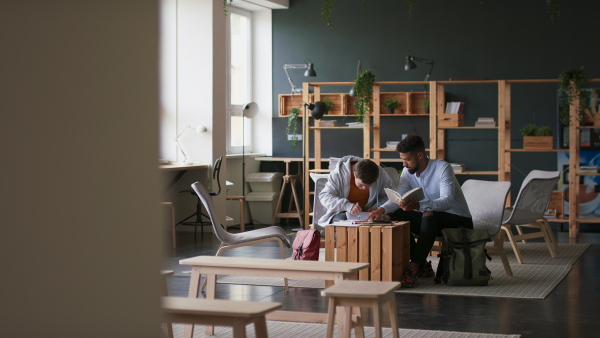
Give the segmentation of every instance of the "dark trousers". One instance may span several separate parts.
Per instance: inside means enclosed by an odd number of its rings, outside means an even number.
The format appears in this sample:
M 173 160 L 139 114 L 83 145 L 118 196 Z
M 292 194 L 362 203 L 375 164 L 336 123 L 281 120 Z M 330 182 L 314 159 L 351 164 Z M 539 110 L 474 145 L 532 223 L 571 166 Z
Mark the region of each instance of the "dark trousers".
M 473 225 L 472 218 L 469 218 L 445 212 L 433 212 L 433 216 L 423 217 L 421 212 L 413 211 L 406 211 L 399 209 L 395 212 L 390 214 L 390 218 L 395 221 L 409 221 L 411 233 L 410 256 L 411 261 L 421 264 L 425 264 L 428 255 L 437 237 L 441 236 L 441 230 L 447 228 L 458 228 L 462 227 L 472 229 Z

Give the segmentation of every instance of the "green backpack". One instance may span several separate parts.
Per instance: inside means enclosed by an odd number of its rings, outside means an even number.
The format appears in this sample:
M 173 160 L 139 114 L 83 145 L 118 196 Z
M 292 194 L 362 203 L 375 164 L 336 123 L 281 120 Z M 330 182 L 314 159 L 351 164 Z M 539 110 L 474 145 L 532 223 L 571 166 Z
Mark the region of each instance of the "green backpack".
M 442 247 L 438 266 L 436 276 L 434 280 L 436 284 L 442 281 L 447 285 L 458 286 L 476 286 L 487 285 L 491 277 L 491 272 L 486 266 L 486 258 L 491 261 L 491 257 L 487 253 L 485 247 L 486 243 L 492 241 L 486 229 L 447 228 L 442 230 Z

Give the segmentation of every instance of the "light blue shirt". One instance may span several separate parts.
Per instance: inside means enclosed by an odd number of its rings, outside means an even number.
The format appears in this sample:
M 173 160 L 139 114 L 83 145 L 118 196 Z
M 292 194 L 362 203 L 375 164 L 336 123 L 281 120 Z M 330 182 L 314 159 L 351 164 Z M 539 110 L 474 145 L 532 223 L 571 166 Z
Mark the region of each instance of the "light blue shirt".
M 402 172 L 397 190 L 401 195 L 412 189 L 419 187 L 423 189 L 425 198 L 420 203 L 420 207 L 419 211 L 433 211 L 446 212 L 465 217 L 472 218 L 467 203 L 461 188 L 451 167 L 447 162 L 440 160 L 434 160 L 430 159 L 426 169 L 420 174 L 417 173 L 411 174 L 406 169 Z M 393 201 L 388 201 L 382 206 L 385 210 L 385 214 L 390 213 L 400 208 L 398 204 Z

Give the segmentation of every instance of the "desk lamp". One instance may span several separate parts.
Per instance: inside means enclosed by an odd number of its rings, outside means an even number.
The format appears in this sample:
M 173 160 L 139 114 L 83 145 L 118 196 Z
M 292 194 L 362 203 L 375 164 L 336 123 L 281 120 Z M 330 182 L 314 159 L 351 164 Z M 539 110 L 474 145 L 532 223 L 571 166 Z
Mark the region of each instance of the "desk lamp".
M 191 159 L 188 163 L 187 155 L 183 149 L 180 142 L 180 138 L 190 129 L 194 131 L 194 135 L 196 136 L 201 133 L 205 133 L 209 131 L 208 130 L 207 127 L 203 125 L 199 125 L 195 127 L 190 126 L 192 125 L 188 125 L 175 137 L 175 141 L 177 146 L 183 155 L 183 163 L 186 164 L 192 164 L 192 163 Z
M 314 69 L 314 65 L 309 59 L 308 62 L 304 64 L 284 64 L 283 67 L 286 74 L 288 80 L 291 86 L 291 90 L 292 94 L 297 94 L 302 93 L 302 88 L 297 88 L 294 84 L 289 75 L 288 70 L 289 69 L 307 69 L 304 74 L 304 76 L 309 77 L 315 77 L 316 73 Z
M 243 105 L 242 112 L 243 117 L 242 122 L 242 196 L 245 196 L 245 122 L 244 124 L 245 118 L 255 118 L 258 113 L 259 109 L 258 105 L 254 102 L 250 102 L 250 103 Z
M 429 71 L 425 77 L 424 81 L 428 81 L 434 65 L 434 61 L 432 60 L 425 59 L 408 55 L 407 57 L 406 55 L 406 63 L 404 68 L 406 72 L 407 71 L 417 68 L 417 65 L 412 61 L 416 61 L 430 65 L 430 67 Z
M 355 88 L 353 85 L 349 93 L 349 96 L 354 97 L 356 96 L 356 93 Z M 361 67 L 361 60 L 358 60 L 357 73 L 357 78 L 360 73 Z

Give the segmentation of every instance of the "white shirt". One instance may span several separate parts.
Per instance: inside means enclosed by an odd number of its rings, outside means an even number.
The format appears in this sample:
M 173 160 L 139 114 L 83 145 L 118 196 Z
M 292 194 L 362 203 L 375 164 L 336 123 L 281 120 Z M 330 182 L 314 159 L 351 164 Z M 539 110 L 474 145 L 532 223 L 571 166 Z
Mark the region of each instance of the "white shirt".
M 447 162 L 440 160 L 434 160 L 430 159 L 426 168 L 421 174 L 416 173 L 410 174 L 408 170 L 403 170 L 397 190 L 401 195 L 412 189 L 419 187 L 423 189 L 425 198 L 420 203 L 420 207 L 419 211 L 437 211 L 450 213 L 465 217 L 472 218 L 467 203 L 461 188 L 451 167 Z M 400 206 L 394 201 L 388 201 L 382 206 L 385 210 L 386 214 L 397 210 Z

